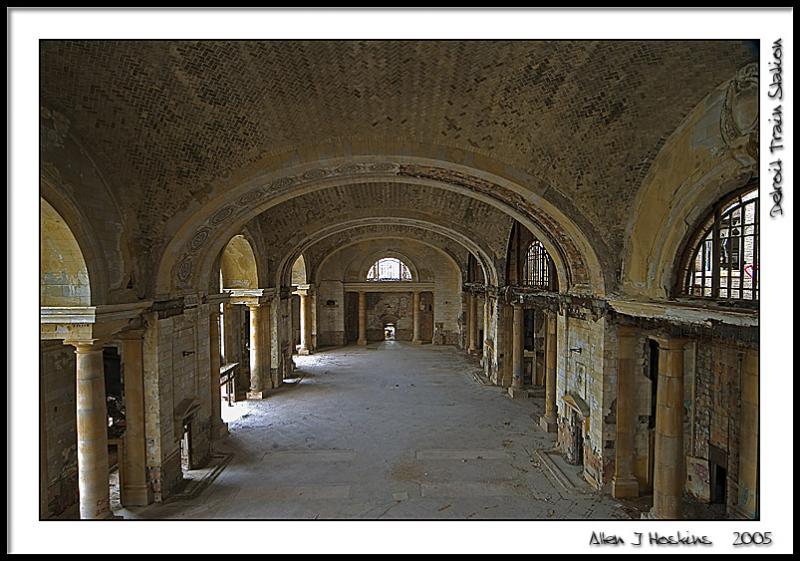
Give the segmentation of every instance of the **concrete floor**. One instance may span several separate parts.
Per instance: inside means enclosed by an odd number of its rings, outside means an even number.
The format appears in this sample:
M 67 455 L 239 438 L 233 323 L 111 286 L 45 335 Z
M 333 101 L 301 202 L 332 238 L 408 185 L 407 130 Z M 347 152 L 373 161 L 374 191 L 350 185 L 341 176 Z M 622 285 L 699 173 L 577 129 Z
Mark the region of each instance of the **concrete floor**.
M 555 438 L 533 426 L 541 411 L 541 399 L 510 400 L 500 388 L 482 385 L 476 377 L 480 369 L 455 348 L 384 341 L 364 348 L 353 346 L 295 358 L 303 379 L 283 388 L 264 401 L 251 401 L 222 409 L 229 422 L 230 436 L 215 444 L 216 450 L 234 454 L 228 466 L 198 496 L 119 512 L 127 518 L 174 519 L 246 518 L 265 519 L 542 519 L 627 518 L 621 505 L 609 497 L 590 492 L 587 485 L 569 488 L 559 484 L 535 458 L 533 450 L 551 448 Z

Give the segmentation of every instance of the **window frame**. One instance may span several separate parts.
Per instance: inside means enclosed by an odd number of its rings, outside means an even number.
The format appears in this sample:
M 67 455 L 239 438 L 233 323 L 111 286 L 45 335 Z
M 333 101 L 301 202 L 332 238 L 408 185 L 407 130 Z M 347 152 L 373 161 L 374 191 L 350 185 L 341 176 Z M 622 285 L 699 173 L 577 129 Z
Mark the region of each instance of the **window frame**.
M 548 291 L 555 291 L 555 286 L 554 263 L 549 253 L 539 239 L 534 239 L 528 245 L 523 256 L 522 279 L 522 285 L 531 288 Z M 532 272 L 532 265 L 534 269 Z
M 391 256 L 378 258 L 367 270 L 366 277 L 366 282 L 413 282 L 414 278 L 411 268 L 400 258 Z M 380 263 L 384 261 L 396 261 L 398 264 L 399 278 L 380 278 Z M 376 275 L 374 278 L 370 278 L 370 274 L 374 271 Z M 404 278 L 404 273 L 407 273 L 408 278 Z
M 759 272 L 760 250 L 760 202 L 758 185 L 750 184 L 716 202 L 695 228 L 683 252 L 674 290 L 676 299 L 751 307 L 758 307 L 760 301 Z M 724 264 L 722 257 L 726 242 L 737 246 L 736 259 L 726 259 Z M 752 263 L 748 263 L 743 255 L 749 237 L 752 242 Z M 752 274 L 751 288 L 744 288 L 745 274 Z M 747 222 L 748 208 L 753 205 L 753 222 Z M 733 286 L 734 272 L 738 273 L 738 288 Z M 738 225 L 732 221 L 737 212 L 739 216 Z M 744 296 L 745 291 L 752 293 L 750 299 Z M 701 261 L 701 267 L 696 266 L 699 257 Z M 751 273 L 745 271 L 752 264 Z M 736 290 L 739 296 L 732 296 Z M 723 287 L 723 271 L 725 283 Z

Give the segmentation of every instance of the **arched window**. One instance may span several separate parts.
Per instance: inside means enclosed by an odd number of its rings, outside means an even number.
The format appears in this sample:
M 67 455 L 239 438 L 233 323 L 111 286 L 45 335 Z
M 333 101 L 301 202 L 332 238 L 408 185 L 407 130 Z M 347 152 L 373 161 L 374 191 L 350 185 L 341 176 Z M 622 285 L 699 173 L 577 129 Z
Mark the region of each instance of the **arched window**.
M 410 270 L 403 262 L 396 258 L 382 258 L 375 262 L 368 272 L 367 277 L 367 281 L 412 281 L 412 276 Z
M 689 246 L 682 278 L 682 294 L 687 296 L 726 300 L 759 301 L 758 274 L 759 224 L 759 211 L 758 190 L 752 189 L 722 201 L 717 204 Z
M 533 287 L 545 290 L 552 290 L 554 285 L 553 280 L 553 267 L 552 260 L 544 247 L 540 241 L 534 240 L 529 246 L 527 251 L 525 264 L 524 283 L 527 286 Z

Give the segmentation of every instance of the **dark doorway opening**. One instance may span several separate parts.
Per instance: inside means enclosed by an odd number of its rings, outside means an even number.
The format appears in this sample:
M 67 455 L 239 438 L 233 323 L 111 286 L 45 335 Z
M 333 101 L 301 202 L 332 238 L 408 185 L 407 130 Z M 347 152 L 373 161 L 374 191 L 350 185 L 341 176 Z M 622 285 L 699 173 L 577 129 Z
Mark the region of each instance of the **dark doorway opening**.
M 726 504 L 726 490 L 727 472 L 725 468 L 716 464 L 713 466 L 712 477 L 711 502 L 713 504 Z
M 657 404 L 658 382 L 659 360 L 659 345 L 657 341 L 653 340 L 648 340 L 648 350 L 649 366 L 646 374 L 651 383 L 650 386 L 650 412 L 648 418 L 648 459 L 647 486 L 652 492 L 654 476 L 654 461 L 656 420 Z
M 709 449 L 710 494 L 710 504 L 725 505 L 727 498 L 727 454 L 723 449 L 710 444 Z

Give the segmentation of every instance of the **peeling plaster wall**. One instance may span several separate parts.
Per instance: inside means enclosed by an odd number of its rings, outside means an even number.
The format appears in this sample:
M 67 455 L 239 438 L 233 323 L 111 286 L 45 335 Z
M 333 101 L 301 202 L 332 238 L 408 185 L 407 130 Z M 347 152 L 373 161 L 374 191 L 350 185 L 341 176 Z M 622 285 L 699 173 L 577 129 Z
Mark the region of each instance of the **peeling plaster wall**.
M 711 495 L 710 480 L 701 476 L 711 472 L 712 446 L 726 454 L 726 508 L 729 514 L 756 517 L 758 438 L 757 408 L 758 398 L 758 360 L 757 350 L 709 338 L 697 341 L 697 363 L 695 391 L 695 405 L 693 409 L 687 408 L 693 438 L 687 438 L 687 454 L 693 459 L 690 465 L 696 466 L 696 470 L 687 472 L 687 479 L 694 475 L 694 481 L 687 481 L 687 491 L 700 501 L 708 501 Z

